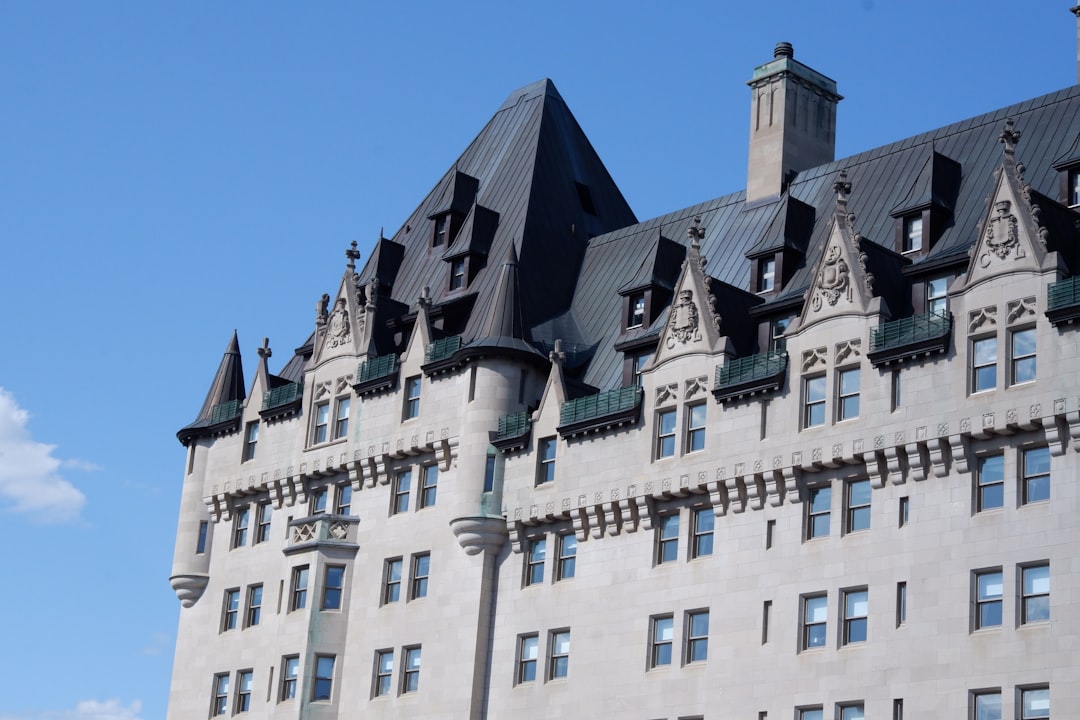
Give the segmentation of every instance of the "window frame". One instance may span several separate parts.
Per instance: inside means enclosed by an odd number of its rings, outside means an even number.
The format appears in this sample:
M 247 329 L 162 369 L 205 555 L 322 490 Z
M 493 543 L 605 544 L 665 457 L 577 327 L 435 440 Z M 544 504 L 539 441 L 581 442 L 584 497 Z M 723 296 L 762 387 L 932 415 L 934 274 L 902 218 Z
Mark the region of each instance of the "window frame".
M 845 482 L 845 534 L 868 531 L 871 527 L 872 511 L 872 488 L 869 479 L 858 479 Z M 866 496 L 865 502 L 856 502 L 855 494 L 856 490 L 863 491 L 864 488 Z
M 256 518 L 256 530 L 253 545 L 269 541 L 272 515 L 272 504 L 268 501 L 257 503 Z
M 353 489 L 349 482 L 345 482 L 337 485 L 335 500 L 335 514 L 341 516 L 348 516 L 351 512 Z
M 925 246 L 924 239 L 924 221 L 922 213 L 914 213 L 903 217 L 902 222 L 901 254 L 907 255 L 922 252 Z
M 705 449 L 707 413 L 707 403 L 703 401 L 686 405 L 685 420 L 686 428 L 684 442 L 684 454 L 698 452 Z M 695 413 L 700 411 L 700 417 L 695 420 Z
M 296 692 L 299 679 L 299 666 L 300 660 L 299 655 L 291 655 L 282 657 L 281 672 L 281 677 L 279 691 L 279 703 L 296 699 Z
M 556 582 L 574 578 L 576 574 L 576 559 L 578 543 L 578 538 L 573 532 L 557 534 L 557 557 L 555 578 Z M 568 553 L 567 548 L 568 544 L 572 546 Z
M 949 275 L 943 275 L 927 278 L 924 288 L 924 310 L 928 313 L 936 313 L 945 316 L 949 313 L 948 288 L 951 278 Z
M 1080 169 L 1071 169 L 1066 172 L 1066 203 L 1068 207 L 1073 208 L 1080 207 Z
M 976 514 L 990 511 L 1003 509 L 1005 502 L 1005 467 L 1004 456 L 1002 452 L 978 456 L 974 475 L 975 509 Z M 992 461 L 998 467 L 992 472 L 989 466 Z
M 547 539 L 546 535 L 527 538 L 524 556 L 524 571 L 523 586 L 526 587 L 543 584 L 545 571 Z
M 970 382 L 969 393 L 974 394 L 996 390 L 997 384 L 998 343 L 996 334 L 987 336 L 973 337 L 969 340 L 970 368 Z M 992 358 L 979 361 L 978 353 L 980 348 L 987 348 L 992 349 Z
M 760 258 L 757 263 L 757 274 L 756 293 L 768 293 L 776 290 L 776 259 L 775 255 Z
M 901 627 L 907 623 L 907 581 L 898 581 L 896 585 L 896 627 Z
M 311 445 L 317 445 L 329 441 L 330 421 L 330 402 L 327 400 L 315 403 L 312 413 Z
M 245 546 L 247 542 L 247 538 L 250 521 L 250 510 L 249 506 L 245 505 L 236 510 L 234 518 L 231 549 L 236 549 Z
M 427 597 L 430 574 L 430 551 L 412 554 L 410 565 L 410 574 L 409 601 L 420 599 Z
M 838 720 L 865 720 L 865 714 L 864 703 L 860 701 L 839 703 L 837 707 L 837 714 Z
M 645 323 L 645 319 L 647 312 L 647 300 L 644 292 L 641 292 L 628 295 L 628 305 L 626 330 L 643 327 Z
M 768 324 L 769 332 L 769 350 L 775 353 L 782 353 L 786 352 L 786 339 L 784 336 L 793 318 L 789 316 L 770 319 Z
M 328 492 L 326 485 L 321 487 L 312 489 L 309 494 L 309 515 L 311 516 L 327 514 Z
M 677 408 L 666 408 L 656 410 L 655 421 L 656 425 L 654 453 L 654 460 L 660 460 L 675 457 L 677 453 Z
M 1047 720 L 1051 717 L 1050 698 L 1050 685 L 1043 684 L 1039 685 L 1017 686 L 1017 714 L 1020 720 Z M 1045 714 L 1041 713 L 1037 714 L 1029 711 L 1029 695 L 1034 696 L 1036 693 L 1041 694 L 1045 694 L 1045 700 L 1047 707 Z
M 797 707 L 797 720 L 823 720 L 823 706 L 819 705 L 815 706 Z
M 403 420 L 413 419 L 419 417 L 422 386 L 422 375 L 416 375 L 406 378 L 405 383 L 403 415 Z
M 1050 607 L 1051 579 L 1049 562 L 1038 562 L 1018 566 L 1020 579 L 1018 583 L 1019 597 L 1019 624 L 1024 625 L 1046 623 L 1051 619 Z M 1029 591 L 1029 573 L 1032 574 L 1037 571 L 1045 571 L 1045 591 L 1036 591 L 1034 586 Z M 1037 603 L 1046 607 L 1040 611 L 1038 607 L 1032 609 L 1029 603 L 1033 605 Z
M 210 717 L 226 716 L 229 712 L 228 697 L 230 686 L 230 673 L 226 672 L 222 673 L 216 673 L 213 678 Z
M 372 698 L 393 696 L 393 689 L 394 649 L 378 649 L 375 653 L 375 660 L 373 670 L 373 677 Z M 384 670 L 384 660 L 389 660 L 389 667 Z
M 403 556 L 398 556 L 384 559 L 383 570 L 381 600 L 380 607 L 399 602 L 401 598 L 401 589 L 403 570 Z
M 1001 719 L 1002 703 L 1001 692 L 1000 688 L 989 688 L 970 692 L 971 711 L 971 716 L 972 720 L 982 720 L 989 717 L 980 713 L 980 703 L 983 698 L 992 701 L 996 697 L 996 705 L 997 717 Z M 991 707 L 987 709 L 993 712 L 995 708 Z
M 972 573 L 972 586 L 973 606 L 972 629 L 976 631 L 1003 627 L 1004 615 L 1003 611 L 1004 591 L 1004 575 L 1001 567 L 977 570 Z M 991 589 L 994 576 L 996 576 L 996 583 L 1000 590 L 996 595 L 988 592 L 984 595 L 982 579 L 987 579 L 986 585 Z M 995 613 L 996 607 L 996 623 L 994 615 L 988 613 Z
M 825 372 L 802 376 L 802 383 L 803 404 L 802 411 L 802 429 L 807 429 L 825 426 L 827 418 L 827 401 L 828 397 L 827 378 Z M 817 389 L 820 382 L 820 390 Z
M 1008 330 L 1009 364 L 1009 386 L 1031 383 L 1037 381 L 1037 344 L 1038 334 L 1035 325 L 1012 328 Z M 1018 349 L 1018 340 L 1022 337 L 1031 337 L 1031 346 L 1029 350 Z M 1030 372 L 1030 378 L 1026 374 Z
M 548 681 L 564 679 L 568 676 L 571 634 L 569 628 L 563 628 L 549 631 L 547 664 L 548 666 L 546 675 Z M 565 652 L 561 651 L 560 638 L 565 638 L 566 647 Z
M 678 548 L 680 529 L 680 513 L 675 512 L 661 514 L 655 530 L 656 541 L 654 560 L 656 566 L 678 562 Z
M 411 489 L 412 469 L 408 468 L 395 473 L 393 491 L 391 495 L 391 515 L 403 514 L 408 513 Z
M 420 667 L 422 660 L 422 645 L 414 645 L 412 646 L 403 646 L 402 651 L 401 694 L 410 694 L 418 692 L 419 686 Z M 415 657 L 415 666 L 412 665 L 413 661 Z
M 684 639 L 684 664 L 689 665 L 707 662 L 708 656 L 709 630 L 709 609 L 700 609 L 685 612 Z M 705 621 L 703 628 L 698 624 L 701 620 Z
M 308 590 L 309 570 L 309 565 L 300 565 L 292 568 L 290 589 L 289 612 L 302 610 L 306 608 L 306 603 Z
M 314 658 L 310 702 L 332 702 L 334 669 L 336 664 L 336 656 L 327 654 L 316 654 Z M 326 661 L 329 665 L 327 670 Z
M 464 289 L 466 285 L 467 264 L 465 257 L 453 258 L 450 262 L 450 274 L 448 290 L 452 292 L 460 289 Z
M 715 513 L 711 506 L 700 508 L 694 508 L 691 512 L 691 532 L 690 555 L 691 559 L 710 556 L 713 554 L 715 533 Z M 703 529 L 702 524 L 702 518 L 707 518 L 708 527 Z
M 515 672 L 515 685 L 535 682 L 537 679 L 536 674 L 539 656 L 539 633 L 526 633 L 518 636 L 516 665 Z
M 831 533 L 831 484 L 808 488 L 808 495 L 806 505 L 807 510 L 805 517 L 806 526 L 803 539 L 807 541 L 829 537 Z M 815 511 L 815 504 L 818 497 L 824 496 L 825 509 Z M 825 526 L 822 532 L 818 532 L 818 519 L 823 520 Z
M 251 701 L 253 682 L 253 669 L 248 668 L 236 671 L 236 694 L 233 713 L 238 714 L 249 712 L 251 708 Z
M 258 626 L 261 621 L 261 612 L 263 601 L 263 583 L 255 583 L 247 586 L 247 590 L 245 602 L 244 628 Z
M 828 646 L 828 598 L 827 593 L 813 593 L 801 595 L 800 599 L 799 648 L 801 652 L 823 649 Z M 820 608 L 817 606 L 820 600 Z M 818 617 L 824 618 L 818 621 Z
M 650 617 L 648 669 L 653 669 L 670 666 L 673 662 L 674 636 L 674 615 L 669 613 Z
M 1021 505 L 1026 505 L 1049 502 L 1051 495 L 1052 477 L 1051 462 L 1051 454 L 1047 446 L 1023 448 L 1020 455 L 1021 493 Z M 1045 458 L 1045 470 L 1042 462 L 1035 460 L 1039 464 L 1029 463 L 1029 459 L 1037 453 Z M 1045 487 L 1038 493 L 1033 493 L 1032 487 Z
M 418 495 L 418 510 L 434 506 L 436 504 L 438 480 L 439 476 L 439 468 L 437 464 L 429 464 L 421 467 L 421 484 Z
M 842 610 L 843 616 L 841 646 L 845 646 L 867 643 L 868 631 L 868 589 L 864 587 L 853 588 L 842 591 Z M 861 603 L 862 614 L 859 613 Z
M 837 415 L 836 422 L 841 422 L 856 419 L 860 416 L 861 394 L 861 367 L 856 365 L 837 369 L 836 374 L 837 397 L 836 410 Z M 851 377 L 854 377 L 855 387 L 853 391 L 847 384 Z M 854 407 L 849 406 L 853 403 Z
M 222 617 L 221 621 L 220 632 L 224 633 L 238 628 L 240 616 L 240 587 L 229 588 L 224 591 Z
M 242 454 L 242 463 L 255 459 L 259 433 L 259 420 L 249 422 L 245 425 L 244 440 L 244 444 Z
M 343 439 L 347 437 L 351 416 L 351 396 L 346 395 L 336 398 L 335 405 L 332 439 L 337 440 Z
M 344 600 L 345 566 L 336 564 L 325 565 L 322 597 L 320 610 L 327 611 L 342 611 Z
M 539 439 L 538 444 L 536 477 L 535 484 L 537 487 L 554 482 L 555 476 L 557 453 L 557 436 L 552 436 Z

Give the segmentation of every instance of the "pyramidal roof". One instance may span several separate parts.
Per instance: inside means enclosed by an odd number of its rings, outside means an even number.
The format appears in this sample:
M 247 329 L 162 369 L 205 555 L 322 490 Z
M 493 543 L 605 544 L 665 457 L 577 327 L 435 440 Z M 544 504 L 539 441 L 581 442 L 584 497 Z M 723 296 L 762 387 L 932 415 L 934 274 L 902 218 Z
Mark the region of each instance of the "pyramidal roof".
M 178 436 L 185 445 L 190 438 L 216 431 L 219 426 L 233 425 L 239 416 L 246 394 L 241 357 L 237 334 L 234 330 L 196 420 L 179 431 Z

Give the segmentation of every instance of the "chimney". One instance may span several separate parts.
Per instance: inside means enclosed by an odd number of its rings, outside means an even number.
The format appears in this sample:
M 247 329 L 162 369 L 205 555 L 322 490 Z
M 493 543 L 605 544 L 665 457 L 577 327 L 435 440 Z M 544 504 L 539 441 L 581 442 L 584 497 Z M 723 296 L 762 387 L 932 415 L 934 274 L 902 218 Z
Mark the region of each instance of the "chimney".
M 1077 81 L 1080 85 L 1080 5 L 1070 8 L 1070 10 L 1077 18 Z
M 748 83 L 752 92 L 750 145 L 746 197 L 748 203 L 782 194 L 794 173 L 835 160 L 836 103 L 843 98 L 836 93 L 836 82 L 795 60 L 792 45 L 786 42 L 776 44 L 773 61 L 755 68 L 752 79 Z

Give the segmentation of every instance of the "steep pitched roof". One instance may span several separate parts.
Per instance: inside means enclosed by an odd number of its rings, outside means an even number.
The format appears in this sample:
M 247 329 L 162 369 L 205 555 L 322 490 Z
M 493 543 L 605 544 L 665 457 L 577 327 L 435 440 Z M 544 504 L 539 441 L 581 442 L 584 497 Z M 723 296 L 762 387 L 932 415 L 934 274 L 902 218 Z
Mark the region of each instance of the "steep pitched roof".
M 241 356 L 236 331 L 234 331 L 196 420 L 178 431 L 178 437 L 184 445 L 192 438 L 214 432 L 236 424 L 246 395 Z

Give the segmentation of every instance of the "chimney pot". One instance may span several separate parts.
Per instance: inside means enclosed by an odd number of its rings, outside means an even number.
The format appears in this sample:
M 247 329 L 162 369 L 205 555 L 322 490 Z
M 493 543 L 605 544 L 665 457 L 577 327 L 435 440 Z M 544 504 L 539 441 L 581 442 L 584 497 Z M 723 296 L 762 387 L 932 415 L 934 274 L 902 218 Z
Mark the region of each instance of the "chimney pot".
M 794 54 L 792 43 L 787 42 L 779 42 L 774 49 L 774 58 L 780 58 L 782 57 L 793 58 Z

